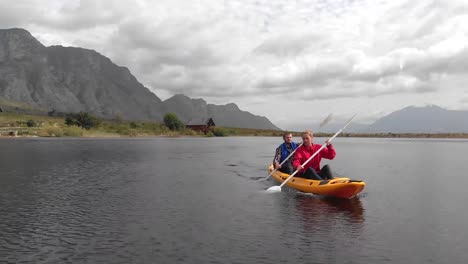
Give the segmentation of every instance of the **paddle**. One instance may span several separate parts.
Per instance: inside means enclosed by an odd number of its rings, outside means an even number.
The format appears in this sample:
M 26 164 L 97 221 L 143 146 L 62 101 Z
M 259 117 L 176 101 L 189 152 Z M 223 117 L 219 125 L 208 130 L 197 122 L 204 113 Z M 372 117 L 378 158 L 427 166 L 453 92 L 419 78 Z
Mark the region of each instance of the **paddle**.
M 281 185 L 277 186 L 273 186 L 267 189 L 267 191 L 272 192 L 280 192 L 282 187 L 293 177 L 300 171 L 298 170 L 297 170 L 287 178 Z M 349 125 L 356 115 L 356 114 L 351 117 L 351 118 L 346 124 L 346 125 L 333 135 L 328 141 L 329 143 Z M 323 144 L 321 148 L 318 150 L 308 159 L 301 165 L 303 167 L 315 157 L 320 151 L 326 147 L 326 144 Z
M 280 163 L 279 166 L 280 167 L 294 154 L 299 147 L 303 145 L 303 143 L 300 143 L 289 155 L 289 156 Z M 321 128 L 329 122 L 332 118 L 332 114 L 330 114 L 320 123 L 319 128 Z M 274 169 L 266 178 L 261 181 L 265 181 L 268 180 L 271 175 L 279 169 Z

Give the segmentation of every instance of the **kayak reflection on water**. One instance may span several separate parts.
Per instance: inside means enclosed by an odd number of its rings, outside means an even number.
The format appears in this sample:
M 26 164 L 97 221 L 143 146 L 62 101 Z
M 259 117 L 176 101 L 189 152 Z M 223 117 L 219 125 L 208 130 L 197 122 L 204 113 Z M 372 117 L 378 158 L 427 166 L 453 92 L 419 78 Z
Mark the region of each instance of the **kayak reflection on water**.
M 361 225 L 365 221 L 364 214 L 365 211 L 359 198 L 360 197 L 349 199 L 329 198 L 307 195 L 299 193 L 295 197 L 297 213 L 304 218 L 304 222 L 311 226 L 323 226 L 325 222 L 331 225 L 334 223 L 353 224 L 353 225 L 357 224 Z

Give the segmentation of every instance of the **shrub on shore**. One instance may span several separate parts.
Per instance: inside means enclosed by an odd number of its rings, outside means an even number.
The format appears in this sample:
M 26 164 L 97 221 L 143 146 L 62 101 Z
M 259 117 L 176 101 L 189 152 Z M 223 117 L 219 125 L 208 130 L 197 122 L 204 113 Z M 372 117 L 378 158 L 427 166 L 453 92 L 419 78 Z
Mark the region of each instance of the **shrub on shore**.
M 185 128 L 185 125 L 183 124 L 175 113 L 167 113 L 164 117 L 164 123 L 170 130 L 175 131 L 179 131 Z
M 29 119 L 26 123 L 27 127 L 36 127 L 38 125 L 37 122 L 31 119 Z
M 64 134 L 63 129 L 57 126 L 48 125 L 43 127 L 39 130 L 38 135 L 42 137 L 62 137 Z
M 71 113 L 67 114 L 65 120 L 65 124 L 69 126 L 76 126 L 81 127 L 88 130 L 94 127 L 97 127 L 100 123 L 100 119 L 95 116 L 89 113 L 85 112 L 81 112 L 77 113 Z
M 68 126 L 63 128 L 63 134 L 64 136 L 73 137 L 80 137 L 84 135 L 84 130 L 81 128 L 77 126 Z
M 228 131 L 225 129 L 217 127 L 217 129 L 216 127 L 213 131 L 214 136 L 219 137 L 224 137 L 228 135 Z

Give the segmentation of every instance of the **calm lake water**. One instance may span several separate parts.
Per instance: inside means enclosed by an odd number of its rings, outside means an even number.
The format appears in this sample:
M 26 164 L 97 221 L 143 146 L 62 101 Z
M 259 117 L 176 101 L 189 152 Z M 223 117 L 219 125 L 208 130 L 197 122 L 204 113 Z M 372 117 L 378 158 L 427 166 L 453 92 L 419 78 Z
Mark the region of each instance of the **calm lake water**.
M 468 190 L 468 140 L 359 139 L 338 138 L 333 142 L 338 153 L 335 160 L 328 162 L 337 173 L 351 178 L 365 180 L 368 185 L 360 197 L 350 200 L 336 200 L 301 194 L 290 190 L 272 194 L 263 191 L 276 183 L 254 181 L 259 177 L 265 176 L 267 164 L 271 162 L 274 149 L 281 139 L 277 138 L 231 138 L 80 139 L 0 139 L 0 263 L 374 263 L 468 263 Z M 325 139 L 315 138 L 321 144 Z

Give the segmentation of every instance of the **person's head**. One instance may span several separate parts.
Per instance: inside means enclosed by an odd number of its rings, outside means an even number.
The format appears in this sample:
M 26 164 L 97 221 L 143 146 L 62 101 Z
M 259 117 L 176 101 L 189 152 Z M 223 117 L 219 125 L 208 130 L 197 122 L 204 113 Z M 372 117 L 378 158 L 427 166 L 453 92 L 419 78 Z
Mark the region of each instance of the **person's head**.
M 285 132 L 283 135 L 283 139 L 285 143 L 292 143 L 293 140 L 292 133 L 288 132 Z
M 305 146 L 310 146 L 312 144 L 313 140 L 313 132 L 311 130 L 307 130 L 303 132 L 301 136 L 302 136 L 302 139 Z

